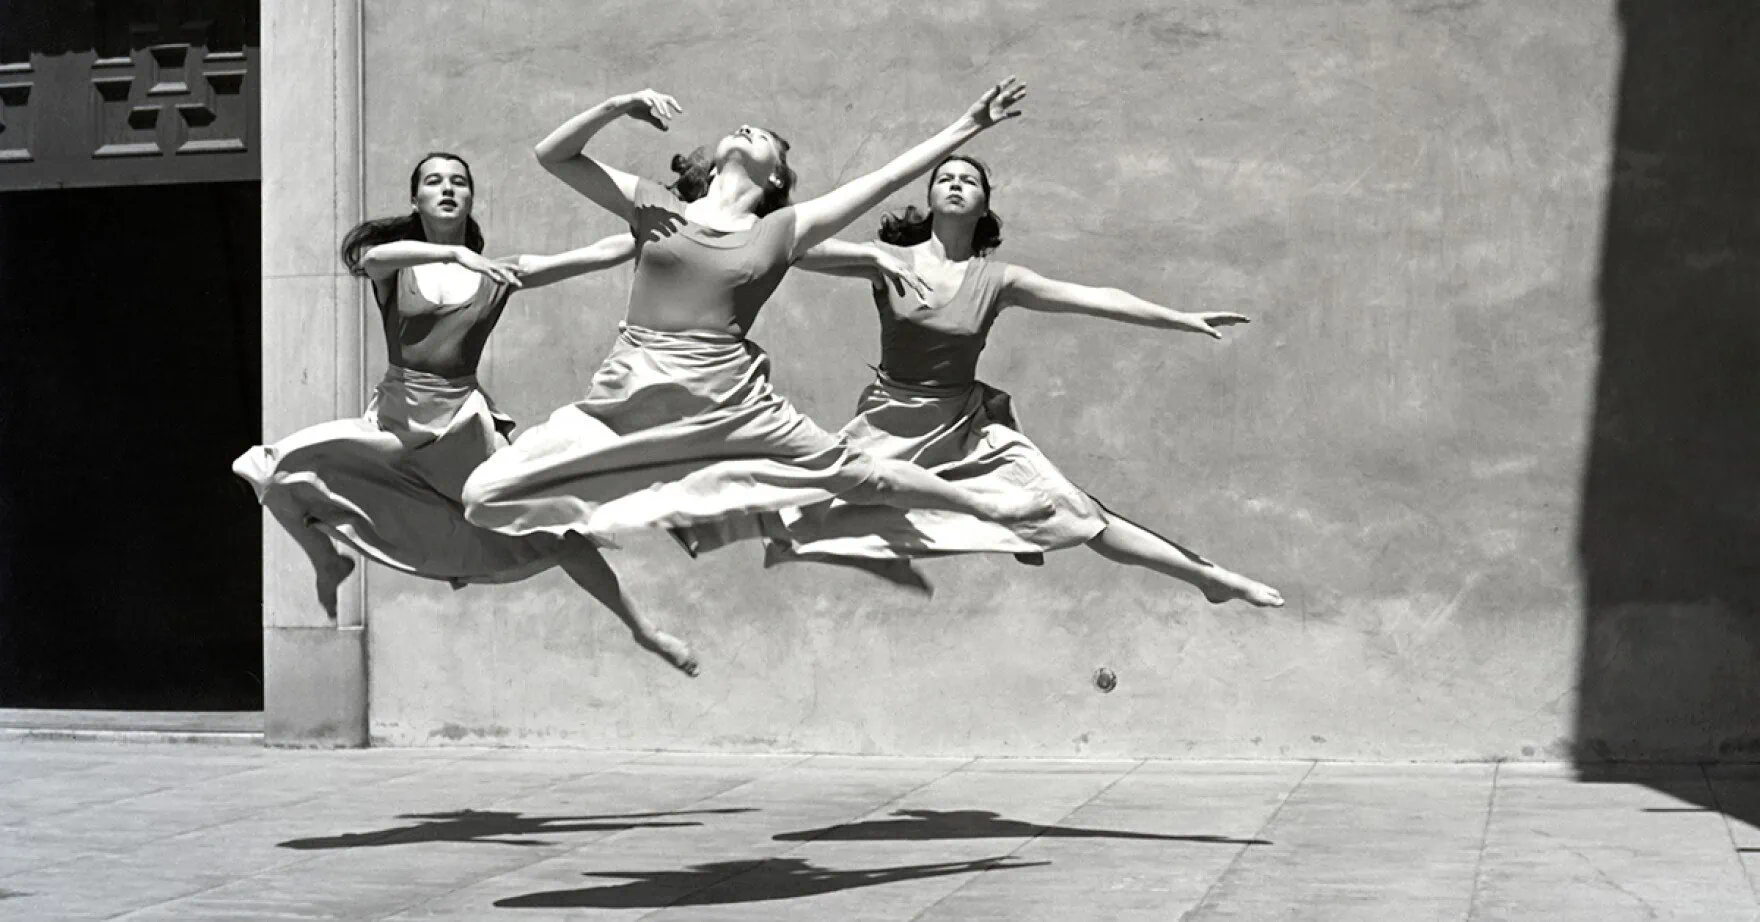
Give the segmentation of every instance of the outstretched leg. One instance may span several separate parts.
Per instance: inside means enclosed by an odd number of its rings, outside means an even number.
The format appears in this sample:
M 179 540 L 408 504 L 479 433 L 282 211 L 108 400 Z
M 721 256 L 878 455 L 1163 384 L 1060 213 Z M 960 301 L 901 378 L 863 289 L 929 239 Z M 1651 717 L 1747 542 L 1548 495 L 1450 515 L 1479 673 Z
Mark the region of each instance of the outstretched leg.
M 624 592 L 619 579 L 598 549 L 583 537 L 571 534 L 565 541 L 565 552 L 560 564 L 570 578 L 610 610 L 627 626 L 638 645 L 664 659 L 671 665 L 694 678 L 700 671 L 699 663 L 685 642 L 659 629 L 635 608 Z
M 339 585 L 357 568 L 352 558 L 338 551 L 334 543 L 329 537 L 307 523 L 304 515 L 270 505 L 270 512 L 307 555 L 314 568 L 316 579 L 316 590 L 320 604 L 331 620 L 337 619 Z
M 884 505 L 902 508 L 934 509 L 957 512 L 992 520 L 1006 525 L 1033 521 L 1049 517 L 1055 510 L 1049 501 L 1025 491 L 1012 495 L 994 497 L 976 493 L 945 480 L 911 463 L 894 459 L 873 458 L 874 474 L 859 487 L 839 496 L 850 503 Z
M 1107 559 L 1123 564 L 1140 566 L 1189 583 L 1198 588 L 1210 602 L 1219 604 L 1236 599 L 1244 600 L 1257 607 L 1282 607 L 1285 601 L 1275 589 L 1241 575 L 1217 566 L 1199 555 L 1107 510 L 1108 527 L 1088 542 L 1088 546 Z

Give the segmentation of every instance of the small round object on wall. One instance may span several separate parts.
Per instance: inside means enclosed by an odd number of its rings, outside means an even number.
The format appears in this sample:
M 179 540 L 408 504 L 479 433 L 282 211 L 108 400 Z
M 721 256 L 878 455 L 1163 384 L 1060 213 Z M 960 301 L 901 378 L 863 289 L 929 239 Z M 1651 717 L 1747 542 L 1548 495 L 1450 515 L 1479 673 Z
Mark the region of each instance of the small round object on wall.
M 1103 693 L 1110 693 L 1117 687 L 1117 677 L 1111 669 L 1101 666 L 1094 674 L 1094 686 Z

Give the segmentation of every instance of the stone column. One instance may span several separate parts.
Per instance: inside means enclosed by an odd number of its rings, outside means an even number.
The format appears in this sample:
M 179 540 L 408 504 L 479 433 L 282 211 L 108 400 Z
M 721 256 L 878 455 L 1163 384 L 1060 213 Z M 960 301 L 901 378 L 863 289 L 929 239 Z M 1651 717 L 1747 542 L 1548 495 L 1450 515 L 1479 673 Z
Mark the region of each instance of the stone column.
M 277 0 L 263 4 L 261 94 L 263 291 L 262 356 L 264 437 L 272 441 L 307 425 L 362 413 L 365 387 L 362 364 L 365 319 L 362 284 L 345 273 L 338 255 L 341 238 L 362 215 L 360 0 Z M 332 622 L 315 601 L 311 564 L 278 523 L 264 516 L 264 599 L 265 739 L 270 746 L 357 747 L 367 743 L 367 686 L 365 629 L 366 565 L 342 587 L 338 619 Z

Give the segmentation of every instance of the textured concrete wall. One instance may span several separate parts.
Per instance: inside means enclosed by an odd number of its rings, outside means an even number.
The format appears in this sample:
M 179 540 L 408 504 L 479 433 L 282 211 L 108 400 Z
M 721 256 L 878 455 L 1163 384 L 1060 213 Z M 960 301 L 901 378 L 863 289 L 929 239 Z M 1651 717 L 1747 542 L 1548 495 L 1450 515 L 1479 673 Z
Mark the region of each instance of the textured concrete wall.
M 361 141 L 359 135 L 360 0 L 275 0 L 264 4 L 262 59 L 263 435 L 271 442 L 306 426 L 362 412 L 362 293 L 335 256 L 342 235 L 361 215 Z M 359 575 L 341 590 L 338 621 L 329 620 L 313 599 L 312 567 L 290 537 L 264 513 L 264 590 L 265 735 L 270 744 L 296 746 L 359 746 L 367 741 L 366 647 L 362 623 L 366 576 Z
M 678 96 L 688 112 L 667 136 L 631 122 L 608 128 L 599 149 L 611 162 L 660 178 L 669 156 L 750 120 L 789 135 L 808 196 L 881 162 L 952 118 L 988 81 L 1016 72 L 1032 85 L 1028 116 L 972 146 L 999 170 L 994 205 L 1007 221 L 1002 257 L 1069 280 L 1115 285 L 1180 306 L 1241 310 L 1257 320 L 1221 344 L 1083 319 L 1011 314 L 998 323 L 982 374 L 1017 395 L 1028 431 L 1071 476 L 1111 505 L 1283 590 L 1284 612 L 1212 607 L 1180 584 L 1073 549 L 1032 570 L 1000 557 L 929 564 L 939 594 L 925 602 L 863 577 L 808 567 L 762 572 L 754 546 L 691 562 L 664 539 L 638 541 L 612 559 L 637 596 L 700 649 L 706 674 L 688 682 L 633 648 L 617 625 L 556 573 L 516 587 L 459 591 L 375 571 L 370 597 L 371 729 L 378 740 L 856 752 L 1447 759 L 1558 757 L 1573 751 L 1585 607 L 1574 556 L 1597 359 L 1597 277 L 1622 49 L 1617 12 L 1606 0 L 1536 3 L 1416 0 L 1114 0 L 1070 6 L 1046 0 L 809 4 L 378 0 L 366 9 L 365 136 L 369 211 L 401 210 L 412 159 L 434 146 L 463 152 L 474 164 L 491 252 L 556 251 L 618 230 L 617 222 L 539 171 L 528 149 L 557 122 L 611 93 L 651 86 Z M 516 297 L 493 344 L 485 379 L 506 409 L 527 423 L 578 397 L 613 336 L 629 280 L 626 270 Z M 778 385 L 826 426 L 842 424 L 876 354 L 876 320 L 859 286 L 795 273 L 784 283 L 754 333 L 778 360 Z M 1719 729 L 1687 719 L 1682 748 L 1708 749 Z M 1090 682 L 1098 665 L 1117 670 L 1118 690 L 1103 696 Z M 843 236 L 871 235 L 878 211 Z

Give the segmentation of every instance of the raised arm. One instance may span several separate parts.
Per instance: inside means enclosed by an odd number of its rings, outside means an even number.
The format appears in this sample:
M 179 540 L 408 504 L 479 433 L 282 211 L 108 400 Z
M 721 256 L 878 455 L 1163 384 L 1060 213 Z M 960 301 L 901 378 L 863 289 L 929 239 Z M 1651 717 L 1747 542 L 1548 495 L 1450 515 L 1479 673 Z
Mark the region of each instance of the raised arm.
M 683 111 L 675 99 L 650 89 L 612 97 L 567 121 L 535 146 L 534 154 L 544 168 L 597 204 L 626 220 L 630 220 L 638 177 L 605 165 L 583 154 L 583 147 L 600 130 L 612 121 L 625 115 L 645 121 L 664 131 L 669 121 Z
M 1003 302 L 1031 310 L 1054 313 L 1079 313 L 1128 323 L 1204 334 L 1221 340 L 1217 327 L 1248 323 L 1250 319 L 1240 314 L 1216 312 L 1186 313 L 1152 303 L 1116 288 L 1093 287 L 1049 279 L 1021 266 L 1009 265 L 1005 273 L 1001 295 Z
M 1015 107 L 1025 95 L 1025 86 L 1011 77 L 989 90 L 958 119 L 933 137 L 919 144 L 881 168 L 849 182 L 829 193 L 795 206 L 794 252 L 797 256 L 840 231 L 855 219 L 930 169 L 943 158 L 983 131 L 1003 121 L 1021 114 Z
M 853 243 L 833 238 L 821 242 L 803 253 L 795 264 L 802 269 L 820 274 L 868 279 L 876 289 L 889 284 L 901 297 L 914 294 L 920 301 L 927 301 L 929 287 L 910 264 L 874 245 Z
M 633 235 L 625 233 L 606 237 L 588 246 L 552 255 L 537 255 L 525 254 L 515 257 L 512 261 L 525 288 L 532 289 L 621 264 L 632 258 L 637 247 Z

